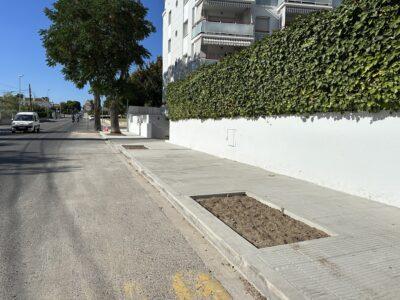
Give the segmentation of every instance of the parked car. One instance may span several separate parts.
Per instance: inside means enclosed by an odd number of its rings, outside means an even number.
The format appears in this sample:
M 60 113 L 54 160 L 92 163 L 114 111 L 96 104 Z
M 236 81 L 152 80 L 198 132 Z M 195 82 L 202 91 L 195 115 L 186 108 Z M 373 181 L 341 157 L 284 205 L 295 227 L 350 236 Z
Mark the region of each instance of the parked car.
M 26 132 L 30 131 L 39 133 L 40 129 L 40 123 L 38 114 L 35 112 L 21 112 L 17 114 L 16 115 L 13 120 L 11 125 L 11 129 L 12 133 L 14 133 L 18 131 L 22 131 Z

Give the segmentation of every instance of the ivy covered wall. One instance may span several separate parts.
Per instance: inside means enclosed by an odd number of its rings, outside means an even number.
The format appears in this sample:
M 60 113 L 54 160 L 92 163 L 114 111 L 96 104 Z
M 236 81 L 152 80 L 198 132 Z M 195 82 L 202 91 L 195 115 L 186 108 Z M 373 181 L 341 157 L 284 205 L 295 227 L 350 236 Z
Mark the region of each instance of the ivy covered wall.
M 271 115 L 294 114 L 304 115 L 321 112 L 356 112 L 361 111 L 374 112 L 383 110 L 394 111 L 400 110 L 400 2 L 396 0 L 347 0 L 336 10 L 315 13 L 300 17 L 286 29 L 275 33 L 214 65 L 202 67 L 181 81 L 170 83 L 167 88 L 167 100 L 170 118 L 174 120 L 195 118 L 200 119 L 212 119 L 236 117 L 256 118 Z

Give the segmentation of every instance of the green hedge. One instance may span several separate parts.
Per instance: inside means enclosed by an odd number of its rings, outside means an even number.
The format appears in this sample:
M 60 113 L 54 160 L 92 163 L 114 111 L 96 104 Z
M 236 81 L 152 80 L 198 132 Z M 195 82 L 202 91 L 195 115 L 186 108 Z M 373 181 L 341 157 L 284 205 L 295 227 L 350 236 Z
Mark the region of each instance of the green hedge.
M 292 114 L 306 115 L 321 112 L 355 112 L 360 111 L 375 112 L 383 110 L 398 111 L 400 107 L 400 5 L 398 0 L 349 0 L 333 11 L 319 12 L 300 17 L 284 30 L 276 32 L 251 46 L 222 60 L 217 64 L 202 67 L 183 80 L 171 83 L 167 86 L 167 101 L 171 120 L 195 118 L 205 119 L 209 118 L 238 117 L 254 118 L 273 115 Z

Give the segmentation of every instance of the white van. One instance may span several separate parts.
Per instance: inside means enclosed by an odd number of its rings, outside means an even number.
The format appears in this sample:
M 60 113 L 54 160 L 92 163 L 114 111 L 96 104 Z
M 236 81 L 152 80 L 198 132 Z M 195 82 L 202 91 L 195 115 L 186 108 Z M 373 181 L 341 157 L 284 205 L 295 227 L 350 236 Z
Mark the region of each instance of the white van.
M 28 132 L 28 131 L 35 132 L 39 133 L 40 129 L 40 123 L 38 114 L 35 112 L 21 112 L 17 114 L 16 115 L 13 120 L 11 126 L 11 130 L 13 134 L 17 131 L 21 131 Z

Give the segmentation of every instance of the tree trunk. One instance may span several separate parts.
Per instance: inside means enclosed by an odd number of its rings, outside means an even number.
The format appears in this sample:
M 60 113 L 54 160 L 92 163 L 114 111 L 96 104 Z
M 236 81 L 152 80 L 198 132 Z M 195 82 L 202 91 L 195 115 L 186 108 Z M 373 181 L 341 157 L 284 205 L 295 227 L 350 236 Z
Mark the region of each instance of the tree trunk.
M 94 89 L 93 88 L 94 94 L 94 128 L 96 131 L 100 131 L 102 130 L 101 126 L 100 113 L 100 105 L 101 107 L 100 94 Z
M 119 120 L 119 116 L 118 105 L 117 101 L 115 98 L 111 100 L 110 107 L 111 128 L 111 133 L 118 134 L 120 134 Z

